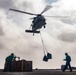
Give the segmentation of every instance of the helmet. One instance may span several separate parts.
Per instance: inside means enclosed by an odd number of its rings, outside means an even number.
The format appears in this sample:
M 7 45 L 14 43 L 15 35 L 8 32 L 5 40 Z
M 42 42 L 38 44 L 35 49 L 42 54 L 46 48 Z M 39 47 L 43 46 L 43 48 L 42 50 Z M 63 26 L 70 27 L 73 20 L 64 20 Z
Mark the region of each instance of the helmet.
M 14 53 L 11 53 L 12 56 L 14 56 Z
M 65 53 L 65 55 L 68 55 L 68 53 Z

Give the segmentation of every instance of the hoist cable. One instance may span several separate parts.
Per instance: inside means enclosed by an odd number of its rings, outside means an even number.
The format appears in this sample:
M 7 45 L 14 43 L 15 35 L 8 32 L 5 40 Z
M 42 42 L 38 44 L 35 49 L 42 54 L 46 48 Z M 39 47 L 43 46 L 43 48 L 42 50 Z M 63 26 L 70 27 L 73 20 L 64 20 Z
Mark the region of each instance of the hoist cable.
M 42 37 L 41 33 L 40 31 L 40 35 L 42 43 L 44 54 L 45 56 L 45 49 L 47 53 L 48 53 L 47 49 L 45 45 Z

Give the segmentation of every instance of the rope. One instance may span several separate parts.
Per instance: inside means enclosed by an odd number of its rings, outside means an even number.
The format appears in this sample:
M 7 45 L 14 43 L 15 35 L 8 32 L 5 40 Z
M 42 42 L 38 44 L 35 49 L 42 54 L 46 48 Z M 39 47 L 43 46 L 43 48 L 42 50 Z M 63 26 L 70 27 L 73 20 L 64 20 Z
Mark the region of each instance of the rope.
M 41 33 L 40 31 L 40 35 L 42 43 L 44 54 L 44 56 L 45 54 L 46 56 L 45 51 L 48 53 L 47 49 L 45 45 L 42 37 Z

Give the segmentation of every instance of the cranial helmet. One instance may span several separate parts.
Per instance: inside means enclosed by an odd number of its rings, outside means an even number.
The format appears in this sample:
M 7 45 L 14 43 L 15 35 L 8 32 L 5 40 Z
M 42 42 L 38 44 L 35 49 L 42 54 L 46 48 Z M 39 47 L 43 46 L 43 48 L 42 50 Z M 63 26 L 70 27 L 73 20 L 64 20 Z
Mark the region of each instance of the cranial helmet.
M 68 55 L 68 53 L 65 53 L 65 55 Z
M 14 56 L 14 53 L 11 53 L 12 56 Z

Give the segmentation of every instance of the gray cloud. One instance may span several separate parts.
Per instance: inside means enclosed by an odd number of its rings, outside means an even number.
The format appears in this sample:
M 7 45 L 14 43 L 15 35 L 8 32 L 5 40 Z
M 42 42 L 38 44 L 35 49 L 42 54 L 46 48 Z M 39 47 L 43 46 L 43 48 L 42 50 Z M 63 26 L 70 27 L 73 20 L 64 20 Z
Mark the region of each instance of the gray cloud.
M 3 45 L 1 41 L 0 44 L 0 50 L 3 50 L 4 48 L 4 43 Z
M 51 4 L 58 1 L 59 0 L 45 0 L 46 3 Z
M 76 34 L 74 33 L 63 33 L 59 35 L 58 38 L 60 40 L 66 42 L 70 42 L 71 43 L 76 42 Z
M 73 25 L 75 23 L 70 19 L 61 19 L 61 21 L 67 24 L 69 24 Z
M 13 6 L 14 2 L 13 4 L 13 0 L 0 0 L 0 8 L 6 9 L 10 7 L 11 6 Z
M 3 28 L 0 26 L 0 36 L 3 36 L 4 34 Z
M 24 8 L 25 10 L 29 8 L 32 8 L 32 2 L 30 2 L 24 1 L 21 6 L 23 10 Z
M 76 24 L 76 11 L 74 10 L 72 11 L 68 11 L 67 14 L 68 17 L 64 18 L 66 19 L 61 19 L 62 22 L 68 24 L 72 25 L 75 24 Z
M 22 1 L 18 0 L 14 1 L 16 0 L 0 0 L 0 8 L 6 10 L 4 11 L 8 11 L 10 8 L 19 9 L 25 10 L 29 8 L 32 8 L 32 2 L 24 0 Z

